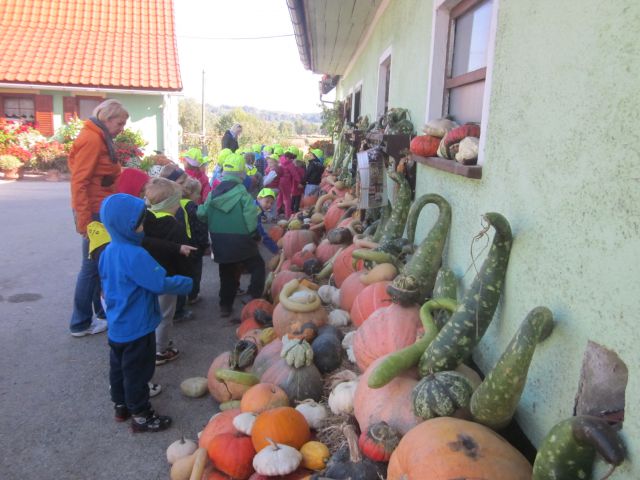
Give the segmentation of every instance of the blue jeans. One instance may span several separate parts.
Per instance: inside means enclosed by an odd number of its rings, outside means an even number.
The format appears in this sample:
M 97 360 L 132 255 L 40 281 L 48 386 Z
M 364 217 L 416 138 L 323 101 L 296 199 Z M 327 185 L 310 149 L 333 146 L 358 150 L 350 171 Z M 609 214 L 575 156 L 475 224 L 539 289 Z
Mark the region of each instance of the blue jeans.
M 91 325 L 94 309 L 94 305 L 101 310 L 99 297 L 100 289 L 100 283 L 97 262 L 88 258 L 89 240 L 83 237 L 82 242 L 82 261 L 80 271 L 77 278 L 74 295 L 74 302 L 70 325 L 70 332 L 79 332 L 87 329 Z M 95 310 L 99 317 L 103 312 Z

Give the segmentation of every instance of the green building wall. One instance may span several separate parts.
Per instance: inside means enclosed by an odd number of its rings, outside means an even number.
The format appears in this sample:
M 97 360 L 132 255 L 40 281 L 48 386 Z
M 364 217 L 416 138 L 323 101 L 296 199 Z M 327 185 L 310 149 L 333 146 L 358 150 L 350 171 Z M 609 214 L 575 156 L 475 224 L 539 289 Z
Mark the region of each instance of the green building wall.
M 476 181 L 419 165 L 416 195 L 437 192 L 452 202 L 453 220 L 445 262 L 461 277 L 464 288 L 470 284 L 474 274 L 470 252 L 471 241 L 481 228 L 480 215 L 491 210 L 503 213 L 511 223 L 515 238 L 502 302 L 474 360 L 486 371 L 493 366 L 525 315 L 537 305 L 546 305 L 553 311 L 558 325 L 550 338 L 538 347 L 516 418 L 536 446 L 555 423 L 573 414 L 584 352 L 589 339 L 617 353 L 629 369 L 623 434 L 630 458 L 611 478 L 621 479 L 640 478 L 640 416 L 636 408 L 640 403 L 639 294 L 640 234 L 640 136 L 638 132 L 640 105 L 640 3 L 630 0 L 611 2 L 573 0 L 528 2 L 501 0 L 499 5 L 489 113 L 485 135 L 483 178 Z M 389 106 L 408 107 L 419 132 L 425 119 L 433 4 L 429 1 L 394 0 L 390 3 L 366 47 L 338 88 L 338 99 L 362 79 L 362 113 L 375 118 L 378 58 L 389 45 L 393 47 Z M 422 213 L 417 239 L 423 238 L 435 219 L 435 210 Z M 482 241 L 474 249 L 477 265 L 483 260 Z

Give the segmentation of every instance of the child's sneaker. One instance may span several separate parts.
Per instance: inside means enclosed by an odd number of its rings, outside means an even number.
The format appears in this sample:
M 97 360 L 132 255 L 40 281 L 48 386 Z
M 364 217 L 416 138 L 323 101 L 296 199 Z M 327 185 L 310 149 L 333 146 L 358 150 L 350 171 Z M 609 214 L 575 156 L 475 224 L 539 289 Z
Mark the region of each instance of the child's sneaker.
M 123 422 L 130 418 L 131 414 L 126 405 L 122 404 L 116 404 L 114 407 L 114 418 L 116 422 Z
M 170 347 L 163 352 L 156 353 L 156 366 L 162 365 L 168 362 L 175 360 L 179 355 L 179 350 L 174 347 Z
M 106 320 L 94 319 L 88 328 L 84 330 L 77 332 L 71 332 L 71 336 L 76 337 L 83 337 L 89 335 L 93 335 L 101 333 L 107 330 L 108 325 Z
M 131 428 L 134 433 L 153 432 L 163 431 L 169 428 L 172 422 L 171 418 L 167 416 L 160 416 L 151 409 L 138 415 L 134 415 L 131 421 Z

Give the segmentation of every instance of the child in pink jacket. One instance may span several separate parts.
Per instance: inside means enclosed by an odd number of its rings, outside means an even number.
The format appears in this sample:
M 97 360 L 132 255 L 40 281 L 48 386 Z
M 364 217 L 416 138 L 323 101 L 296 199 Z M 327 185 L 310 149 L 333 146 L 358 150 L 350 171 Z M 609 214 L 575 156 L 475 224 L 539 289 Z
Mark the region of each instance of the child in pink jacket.
M 295 164 L 296 175 L 292 198 L 292 211 L 295 213 L 299 211 L 302 196 L 304 191 L 304 187 L 303 180 L 306 172 L 304 162 L 301 160 L 295 160 L 294 164 Z
M 286 220 L 290 218 L 292 214 L 292 200 L 294 189 L 301 180 L 297 177 L 299 175 L 294 163 L 295 154 L 286 151 L 283 156 L 280 157 L 280 165 L 282 172 L 279 184 L 280 191 L 278 197 L 277 204 L 278 212 L 284 205 L 285 216 Z

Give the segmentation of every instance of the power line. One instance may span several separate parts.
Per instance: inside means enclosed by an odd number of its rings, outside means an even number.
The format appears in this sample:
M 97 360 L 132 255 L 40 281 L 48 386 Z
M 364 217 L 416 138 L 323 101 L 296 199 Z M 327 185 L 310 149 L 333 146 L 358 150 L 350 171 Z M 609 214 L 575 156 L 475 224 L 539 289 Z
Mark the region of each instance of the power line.
M 203 40 L 254 40 L 271 39 L 278 38 L 291 37 L 295 34 L 284 34 L 282 35 L 265 36 L 249 37 L 211 37 L 199 36 L 181 35 L 177 35 L 178 38 L 192 39 Z

